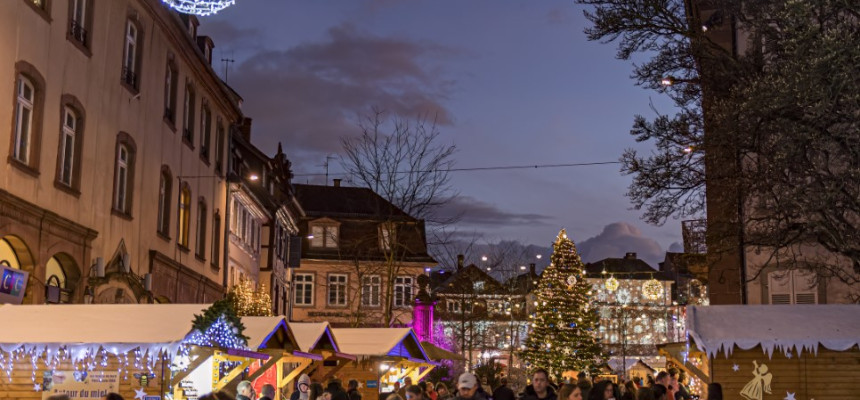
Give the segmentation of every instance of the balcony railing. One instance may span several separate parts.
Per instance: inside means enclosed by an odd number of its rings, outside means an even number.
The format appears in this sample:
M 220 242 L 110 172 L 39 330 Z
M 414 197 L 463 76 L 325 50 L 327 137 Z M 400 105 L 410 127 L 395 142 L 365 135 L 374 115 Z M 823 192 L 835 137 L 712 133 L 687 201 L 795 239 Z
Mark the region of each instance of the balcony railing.
M 84 47 L 88 47 L 88 33 L 84 26 L 78 21 L 71 18 L 69 26 L 69 35 L 84 46 Z
M 136 89 L 137 87 L 137 78 L 133 70 L 130 69 L 125 65 L 122 70 L 122 78 L 121 76 L 122 81 Z

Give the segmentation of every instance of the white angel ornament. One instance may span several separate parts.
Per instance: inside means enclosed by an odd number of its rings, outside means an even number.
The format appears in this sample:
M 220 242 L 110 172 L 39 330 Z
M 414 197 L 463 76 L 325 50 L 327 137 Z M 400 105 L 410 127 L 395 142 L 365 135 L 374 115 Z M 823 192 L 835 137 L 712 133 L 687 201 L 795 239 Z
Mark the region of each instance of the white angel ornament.
M 749 383 L 744 386 L 740 393 L 743 397 L 749 400 L 762 400 L 764 393 L 771 394 L 771 386 L 772 374 L 768 370 L 767 365 L 763 364 L 759 366 L 756 361 L 753 361 L 754 367 L 753 373 L 754 377 Z

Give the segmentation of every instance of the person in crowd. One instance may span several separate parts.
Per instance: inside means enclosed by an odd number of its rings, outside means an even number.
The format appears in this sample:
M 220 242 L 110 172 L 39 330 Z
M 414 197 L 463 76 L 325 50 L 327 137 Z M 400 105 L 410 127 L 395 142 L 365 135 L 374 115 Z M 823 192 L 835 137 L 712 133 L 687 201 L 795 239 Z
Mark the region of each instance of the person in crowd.
M 480 399 L 477 395 L 478 387 L 478 381 L 476 375 L 466 372 L 459 376 L 457 383 L 457 393 L 453 400 L 467 400 Z
M 348 400 L 361 400 L 362 396 L 358 390 L 358 381 L 354 379 L 348 380 L 348 387 L 347 394 Z
M 331 397 L 326 400 L 350 400 L 346 392 L 345 392 L 339 379 L 333 378 L 329 380 L 326 392 L 329 392 Z
M 216 391 L 218 392 L 213 392 L 205 395 L 198 398 L 198 400 L 234 400 L 236 399 L 226 393 L 221 391 Z
M 669 377 L 667 388 L 667 400 L 675 400 L 675 395 L 679 389 L 678 380 L 679 374 L 679 370 L 676 368 L 670 368 L 667 370 Z
M 679 371 L 678 376 L 678 388 L 675 394 L 675 400 L 692 400 L 692 396 L 687 385 L 687 379 L 685 371 Z
M 621 396 L 621 400 L 637 400 L 637 387 L 633 380 L 628 380 L 623 387 L 623 392 Z
M 604 380 L 595 384 L 590 393 L 588 400 L 619 400 L 620 396 L 616 389 L 614 383 L 608 380 Z
M 312 400 L 323 400 L 324 396 L 324 389 L 320 383 L 315 382 L 311 384 L 310 388 L 309 399 Z
M 519 398 L 522 400 L 557 400 L 557 396 L 552 388 L 549 384 L 548 372 L 544 369 L 540 368 L 533 373 L 532 380 L 532 384 L 527 386 Z
M 396 391 L 401 397 L 405 399 L 406 397 L 406 388 L 407 388 L 412 385 L 412 381 L 411 377 L 406 376 L 403 380 L 403 385 L 399 387 Z M 397 385 L 396 383 L 395 386 Z
M 402 397 L 395 392 L 388 395 L 385 400 L 404 400 Z
M 593 386 L 591 380 L 589 379 L 584 371 L 582 371 L 577 375 L 578 379 L 577 381 L 577 385 L 580 389 L 583 399 L 587 399 Z
M 71 400 L 68 394 L 57 394 L 57 395 L 53 395 L 49 397 L 48 396 L 48 400 Z
M 583 400 L 581 389 L 578 385 L 570 383 L 562 385 L 558 393 L 558 400 Z
M 423 389 L 426 399 L 433 400 L 437 400 L 437 394 L 435 390 L 434 391 L 434 386 L 432 382 L 428 381 L 422 381 L 417 384 Z
M 393 385 L 393 392 L 391 393 L 395 393 L 397 394 L 402 398 L 404 398 L 404 396 L 400 394 L 402 390 L 401 389 L 401 385 L 399 381 L 395 381 Z
M 664 385 L 657 383 L 651 389 L 653 396 L 655 400 L 669 400 L 668 393 L 668 389 Z
M 447 384 L 443 382 L 440 382 L 436 384 L 435 390 L 437 394 L 437 400 L 449 400 L 452 396 L 448 388 Z
M 515 394 L 511 389 L 507 387 L 508 382 L 506 377 L 502 377 L 500 381 L 500 385 L 493 391 L 492 396 L 493 400 L 515 400 Z
M 647 374 L 647 386 L 650 387 L 651 387 L 656 384 L 656 382 L 653 376 L 649 374 L 648 376 Z
M 635 400 L 656 400 L 654 396 L 654 393 L 651 387 L 640 387 L 637 392 L 637 399 Z
M 296 385 L 296 389 L 291 395 L 289 400 L 311 400 L 310 393 L 310 389 L 311 381 L 309 375 L 305 374 L 302 374 L 297 381 Z
M 253 390 L 251 382 L 246 380 L 242 380 L 237 386 L 237 397 L 236 395 L 237 400 L 253 400 L 252 393 Z
M 274 386 L 270 384 L 264 384 L 261 388 L 261 396 L 259 400 L 274 400 L 276 395 Z
M 109 394 L 105 395 L 103 399 L 106 400 L 124 400 L 124 399 L 120 394 L 116 393 L 107 393 Z
M 407 387 L 405 392 L 406 394 L 406 400 L 427 400 L 424 396 L 424 392 L 419 385 L 412 385 Z
M 707 390 L 708 394 L 707 396 L 707 400 L 723 400 L 723 394 L 722 387 L 720 383 L 710 383 Z

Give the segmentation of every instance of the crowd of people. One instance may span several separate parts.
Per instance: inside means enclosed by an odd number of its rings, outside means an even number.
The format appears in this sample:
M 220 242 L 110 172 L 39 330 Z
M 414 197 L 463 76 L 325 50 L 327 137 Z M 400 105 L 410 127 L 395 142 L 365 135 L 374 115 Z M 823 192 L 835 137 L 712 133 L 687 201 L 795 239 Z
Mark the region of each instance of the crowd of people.
M 575 380 L 556 386 L 545 369 L 538 368 L 532 373 L 530 385 L 517 395 L 513 389 L 508 387 L 507 378 L 501 378 L 499 386 L 489 391 L 482 386 L 476 375 L 467 372 L 460 375 L 455 385 L 451 388 L 444 382 L 421 381 L 414 384 L 409 377 L 404 378 L 403 385 L 396 381 L 393 391 L 380 394 L 379 400 L 695 400 L 690 392 L 684 372 L 674 368 L 659 372 L 655 377 L 647 376 L 647 382 L 640 377 L 617 383 L 609 379 L 594 381 L 581 372 Z M 302 374 L 297 381 L 289 400 L 362 400 L 357 380 L 350 380 L 345 390 L 339 379 L 331 379 L 324 388 L 320 382 L 312 382 L 308 374 Z M 223 392 L 211 393 L 198 398 L 202 400 L 274 400 L 276 395 L 274 386 L 267 384 L 262 386 L 259 397 L 250 381 L 242 381 L 237 385 L 235 398 Z M 723 400 L 722 389 L 719 383 L 711 383 L 708 387 L 707 400 Z M 109 393 L 102 400 L 125 400 L 119 394 Z M 48 400 L 71 400 L 65 395 L 50 396 Z

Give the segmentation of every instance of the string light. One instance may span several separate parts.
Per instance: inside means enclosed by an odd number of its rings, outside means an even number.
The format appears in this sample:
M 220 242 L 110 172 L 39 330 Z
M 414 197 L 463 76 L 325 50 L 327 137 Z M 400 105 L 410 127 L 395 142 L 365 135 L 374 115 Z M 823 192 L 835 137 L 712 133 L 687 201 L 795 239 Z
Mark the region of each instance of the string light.
M 644 296 L 651 300 L 656 300 L 660 299 L 663 295 L 664 291 L 663 286 L 660 282 L 653 278 L 651 278 L 644 283 L 642 287 L 642 292 Z
M 619 281 L 613 276 L 612 276 L 608 279 L 607 279 L 604 285 L 607 290 L 611 292 L 613 292 L 618 289 L 619 285 Z
M 214 14 L 235 3 L 235 0 L 162 0 L 163 2 L 181 13 L 188 14 L 192 14 L 202 16 L 206 16 Z

